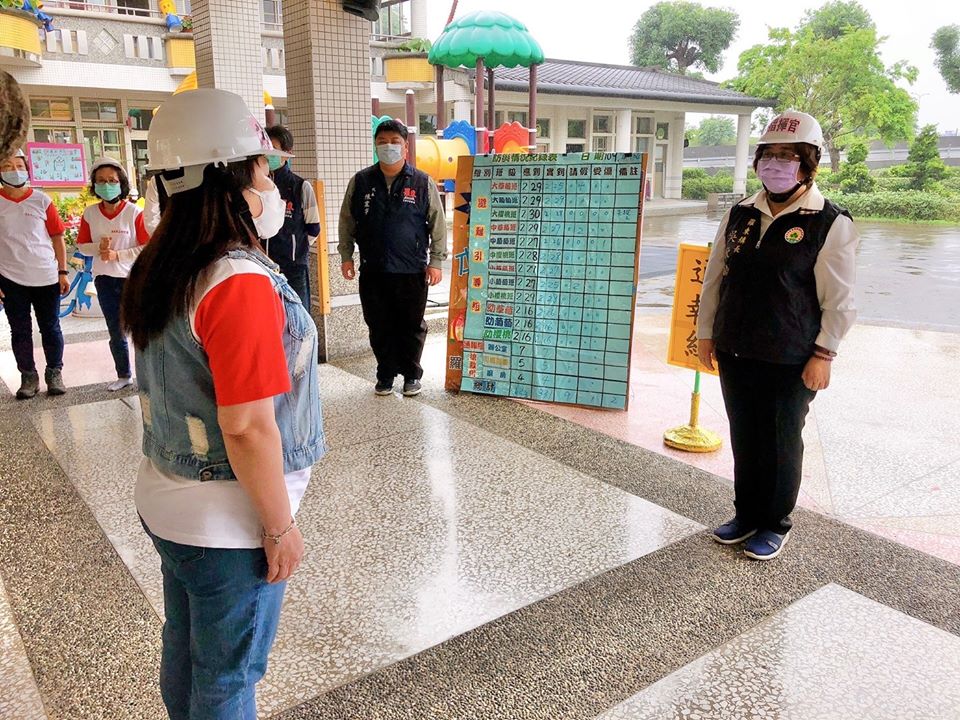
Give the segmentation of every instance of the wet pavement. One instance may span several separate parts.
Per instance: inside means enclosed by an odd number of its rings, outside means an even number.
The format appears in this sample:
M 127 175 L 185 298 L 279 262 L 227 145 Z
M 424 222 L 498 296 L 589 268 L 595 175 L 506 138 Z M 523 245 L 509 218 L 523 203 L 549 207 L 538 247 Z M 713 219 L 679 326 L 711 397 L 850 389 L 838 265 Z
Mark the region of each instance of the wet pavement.
M 857 286 L 858 322 L 954 331 L 960 327 L 960 226 L 949 226 L 857 221 L 862 240 L 858 252 L 858 281 Z M 641 256 L 638 307 L 650 311 L 671 308 L 677 247 L 680 242 L 707 243 L 714 238 L 722 213 L 645 218 Z

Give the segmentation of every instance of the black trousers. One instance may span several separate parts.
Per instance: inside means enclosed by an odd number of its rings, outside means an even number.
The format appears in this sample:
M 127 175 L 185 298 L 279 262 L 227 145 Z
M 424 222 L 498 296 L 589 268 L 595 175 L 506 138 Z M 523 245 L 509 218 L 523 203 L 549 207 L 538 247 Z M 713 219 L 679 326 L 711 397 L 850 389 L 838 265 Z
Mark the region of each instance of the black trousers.
M 387 273 L 362 270 L 359 279 L 360 296 L 364 319 L 369 329 L 370 344 L 378 363 L 377 379 L 382 382 L 392 382 L 398 373 L 408 380 L 421 379 L 423 372 L 420 362 L 427 332 L 427 326 L 424 318 L 428 289 L 425 272 L 410 274 Z
M 10 327 L 12 348 L 18 369 L 21 373 L 36 372 L 33 339 L 33 325 L 31 315 L 31 308 L 35 314 L 42 341 L 47 368 L 59 369 L 63 367 L 64 342 L 59 321 L 60 297 L 59 283 L 37 287 L 20 285 L 0 275 L 0 291 L 4 293 L 3 303 Z
M 783 534 L 790 530 L 792 523 L 789 517 L 795 506 L 801 482 L 803 450 L 802 431 L 810 404 L 817 392 L 807 389 L 802 380 L 803 365 L 785 365 L 740 358 L 718 350 L 717 355 L 722 390 L 729 421 L 734 462 L 735 504 L 737 518 L 758 528 Z
M 292 289 L 296 292 L 307 311 L 310 312 L 311 308 L 309 268 L 307 264 L 299 264 L 281 268 L 281 272 L 286 278 Z

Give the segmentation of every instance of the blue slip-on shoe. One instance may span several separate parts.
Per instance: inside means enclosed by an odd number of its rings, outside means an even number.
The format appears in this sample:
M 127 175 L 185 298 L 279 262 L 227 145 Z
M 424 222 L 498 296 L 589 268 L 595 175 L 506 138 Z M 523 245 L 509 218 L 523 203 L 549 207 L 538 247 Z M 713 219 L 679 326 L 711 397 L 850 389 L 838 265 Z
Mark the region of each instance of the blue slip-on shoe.
M 739 520 L 736 517 L 715 529 L 712 534 L 713 539 L 720 544 L 730 545 L 740 543 L 754 535 L 757 531 L 757 527 L 752 527 Z
M 774 559 L 780 554 L 789 537 L 789 532 L 785 534 L 781 535 L 768 530 L 763 530 L 756 533 L 746 544 L 744 550 L 744 554 L 751 559 L 763 561 Z

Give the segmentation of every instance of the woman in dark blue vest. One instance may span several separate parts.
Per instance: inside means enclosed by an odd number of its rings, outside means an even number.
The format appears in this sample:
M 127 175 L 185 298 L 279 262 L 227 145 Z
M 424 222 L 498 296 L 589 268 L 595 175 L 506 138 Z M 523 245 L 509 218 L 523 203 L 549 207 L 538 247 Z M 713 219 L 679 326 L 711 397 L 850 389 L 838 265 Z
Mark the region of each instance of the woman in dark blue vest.
M 809 406 L 818 391 L 829 387 L 831 365 L 843 338 L 855 320 L 854 291 L 857 232 L 848 212 L 825 199 L 814 182 L 824 141 L 819 123 L 808 114 L 788 110 L 772 120 L 758 144 L 753 164 L 764 189 L 733 207 L 718 230 L 703 284 L 698 321 L 698 351 L 701 362 L 712 370 L 717 361 L 728 418 L 735 464 L 735 518 L 715 529 L 714 540 L 725 545 L 747 541 L 743 553 L 754 560 L 771 560 L 779 555 L 788 539 L 801 480 L 803 448 L 802 431 Z

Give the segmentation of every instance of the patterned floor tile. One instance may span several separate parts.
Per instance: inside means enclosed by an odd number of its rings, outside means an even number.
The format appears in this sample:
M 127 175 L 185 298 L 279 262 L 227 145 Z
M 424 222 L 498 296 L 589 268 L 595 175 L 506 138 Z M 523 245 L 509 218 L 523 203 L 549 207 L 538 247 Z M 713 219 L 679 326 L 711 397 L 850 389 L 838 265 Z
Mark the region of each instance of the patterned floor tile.
M 602 720 L 659 720 L 672 717 L 687 720 L 738 720 L 742 718 L 780 720 L 955 720 L 960 703 L 960 638 L 952 635 L 832 583 L 803 598 L 746 633 L 657 682 L 620 705 L 598 717 Z
M 331 401 L 326 420 L 335 449 L 317 467 L 297 520 L 308 542 L 306 559 L 289 589 L 271 667 L 260 691 L 261 711 L 267 714 L 307 699 L 703 529 L 698 524 L 421 403 L 400 398 L 370 399 L 382 408 L 379 428 L 354 422 L 340 400 L 367 396 L 370 384 L 335 368 L 323 367 L 321 393 Z M 138 523 L 131 498 L 140 453 L 139 416 L 134 398 L 42 412 L 36 421 L 42 437 L 82 496 L 157 611 L 163 613 L 158 562 Z
M 47 718 L 41 699 L 19 632 L 14 621 L 3 584 L 0 579 L 0 718 L 31 720 L 42 720 Z

